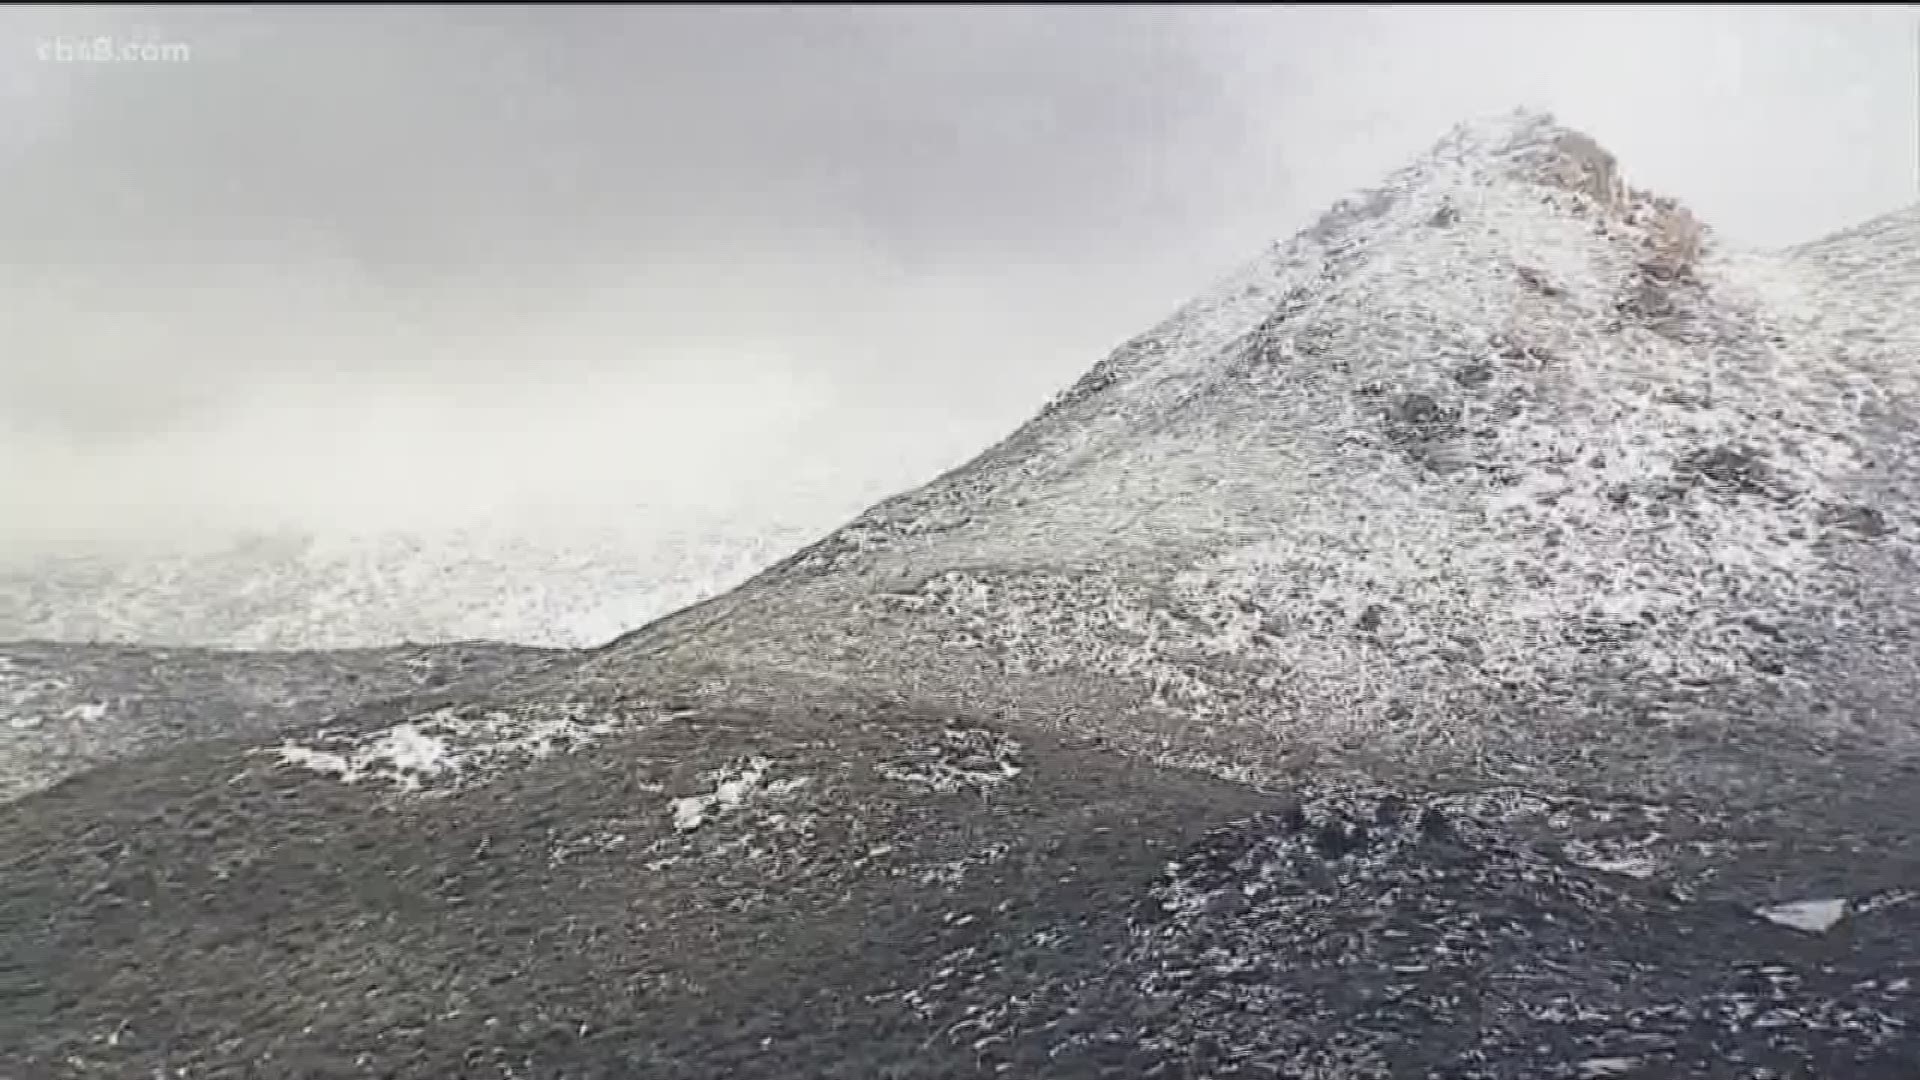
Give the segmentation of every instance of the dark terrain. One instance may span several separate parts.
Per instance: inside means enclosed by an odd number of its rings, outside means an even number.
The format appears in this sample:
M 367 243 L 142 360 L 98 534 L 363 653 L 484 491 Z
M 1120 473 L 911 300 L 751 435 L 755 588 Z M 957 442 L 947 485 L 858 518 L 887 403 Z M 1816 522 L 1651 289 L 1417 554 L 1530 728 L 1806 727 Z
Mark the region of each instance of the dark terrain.
M 1920 905 L 1904 888 L 1920 880 L 1914 776 L 1896 773 L 1831 805 L 1766 807 L 1730 821 L 1709 808 L 1501 791 L 1431 796 L 1382 789 L 1266 792 L 1046 738 L 1010 739 L 965 719 L 852 699 L 844 707 L 681 711 L 629 705 L 624 736 L 428 800 L 360 791 L 221 742 L 101 767 L 15 806 L 0 845 L 0 905 L 11 957 L 0 976 L 0 1061 L 9 1077 L 923 1077 L 980 1076 L 1911 1077 L 1920 1055 Z M 1756 918 L 1753 903 L 1807 894 L 1850 896 L 1855 911 L 1835 931 L 1813 936 Z M 763 777 L 749 798 L 680 829 L 668 799 L 714 791 L 712 771 L 752 767 Z M 1664 870 L 1646 881 L 1578 865 L 1567 842 L 1665 854 Z
M 362 705 L 401 698 L 461 695 L 567 658 L 567 652 L 483 642 L 333 651 L 247 652 L 41 642 L 0 643 L 0 799 L 15 798 L 104 761 L 133 757 L 192 738 L 230 737 L 258 741 L 317 724 Z

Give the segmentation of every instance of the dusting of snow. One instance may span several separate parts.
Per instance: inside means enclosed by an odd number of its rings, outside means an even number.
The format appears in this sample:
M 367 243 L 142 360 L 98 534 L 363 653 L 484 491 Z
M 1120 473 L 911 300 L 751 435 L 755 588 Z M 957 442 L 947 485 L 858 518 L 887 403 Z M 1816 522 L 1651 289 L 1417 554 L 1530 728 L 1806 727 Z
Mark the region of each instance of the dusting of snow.
M 73 688 L 69 682 L 56 678 L 36 677 L 10 658 L 0 656 L 0 714 L 9 730 L 24 732 L 37 729 L 55 714 L 48 712 L 61 697 Z M 71 707 L 61 714 L 63 718 L 76 720 L 97 719 L 106 712 L 104 706 Z
M 374 782 L 406 793 L 439 794 L 489 780 L 513 765 L 580 750 L 625 725 L 621 719 L 606 715 L 595 716 L 588 706 L 563 704 L 544 709 L 494 710 L 440 709 L 375 731 L 351 735 L 319 734 L 254 751 L 275 757 L 282 764 L 327 775 L 345 784 Z
M 1004 959 L 970 942 L 932 961 L 926 981 L 900 997 L 957 1042 L 1034 1037 L 1057 1069 L 1114 1060 L 1124 1046 L 1127 1076 L 1224 1061 L 1245 1074 L 1383 1079 L 1408 1073 L 1410 1051 L 1428 1032 L 1449 1032 L 1446 1044 L 1424 1046 L 1416 1075 L 1562 1078 L 1687 1074 L 1694 1061 L 1746 1060 L 1761 1051 L 1796 1076 L 1819 1060 L 1895 1060 L 1910 1039 L 1897 990 L 1876 980 L 1847 985 L 1822 964 L 1701 960 L 1696 947 L 1719 910 L 1575 870 L 1512 826 L 1529 821 L 1602 823 L 1632 816 L 1633 806 L 1508 791 L 1437 799 L 1382 788 L 1319 788 L 1281 810 L 1216 828 L 1169 860 L 1117 946 L 1102 945 L 1098 973 L 1085 979 L 971 993 Z M 1089 948 L 1085 923 L 1069 918 L 1029 933 L 1029 943 Z
M 1569 843 L 1568 848 L 1575 864 L 1600 872 L 1620 875 L 1642 880 L 1650 878 L 1658 871 L 1659 864 L 1652 856 L 1642 853 L 1611 855 L 1594 853 L 1593 845 Z
M 1878 701 L 1915 686 L 1911 469 L 1920 219 L 1898 216 L 1782 256 L 1728 253 L 1678 206 L 1627 187 L 1599 147 L 1536 116 L 1473 125 L 1116 353 L 1009 440 L 958 472 L 885 504 L 716 603 L 550 675 L 551 683 L 626 690 L 678 662 L 773 661 L 736 682 L 703 669 L 696 695 L 779 696 L 802 674 L 834 689 L 953 701 L 973 715 L 1074 727 L 1166 761 L 1257 783 L 1284 776 L 1296 801 L 1183 842 L 1123 909 L 1075 905 L 992 941 L 984 909 L 953 895 L 912 909 L 935 931 L 905 986 L 884 993 L 981 1066 L 1019 1039 L 1066 1073 L 1263 1075 L 1384 1080 L 1426 1055 L 1436 1076 L 1595 1078 L 1729 1066 L 1747 1075 L 1818 1074 L 1820 1061 L 1892 1061 L 1913 1045 L 1908 978 L 1838 979 L 1812 948 L 1754 960 L 1729 951 L 1771 936 L 1740 907 L 1693 903 L 1687 875 L 1754 833 L 1705 832 L 1696 800 L 1573 797 L 1564 777 L 1597 761 L 1620 788 L 1738 738 L 1763 750 L 1873 720 Z M 693 794 L 556 821 L 544 849 L 552 866 L 606 857 L 739 914 L 799 880 L 851 898 L 832 867 L 1001 898 L 1034 849 L 977 835 L 989 815 L 895 814 L 930 791 L 970 799 L 1037 794 L 1025 746 L 995 729 L 925 723 L 871 757 L 818 756 L 802 777 L 786 758 L 753 754 L 701 773 L 679 755 L 641 792 Z M 415 793 L 453 790 L 533 759 L 586 747 L 633 721 L 584 706 L 427 713 L 371 733 L 303 738 L 263 750 L 286 766 Z M 1912 902 L 1909 889 L 1751 909 L 1754 916 L 1810 934 Z M 1033 964 L 1011 981 L 1005 940 L 1098 961 L 1055 979 Z M 1316 768 L 1321 754 L 1407 768 L 1426 786 L 1334 782 L 1361 769 Z M 1475 791 L 1437 795 L 1435 759 L 1475 768 Z
M 1920 893 L 1905 889 L 1897 889 L 1869 896 L 1851 904 L 1851 912 L 1857 915 L 1865 915 L 1906 904 L 1920 898 Z
M 549 866 L 557 867 L 586 855 L 611 852 L 628 844 L 627 834 L 602 830 L 589 835 L 555 844 L 549 854 Z
M 282 762 L 333 775 L 343 783 L 353 783 L 377 775 L 395 782 L 411 790 L 417 790 L 424 779 L 447 770 L 449 755 L 444 742 L 423 732 L 413 723 L 401 723 L 351 747 L 340 751 L 320 750 L 291 743 L 274 748 Z
M 943 792 L 966 790 L 983 791 L 1015 779 L 1023 772 L 1018 762 L 1021 747 L 1018 742 L 998 733 L 987 730 L 949 726 L 942 731 L 940 739 L 931 746 L 913 749 L 905 759 L 879 765 L 878 772 L 887 779 Z
M 70 557 L 0 568 L 0 639 L 127 642 L 247 649 L 357 648 L 412 642 L 489 640 L 555 647 L 593 647 L 654 618 L 726 590 L 832 525 L 832 519 L 795 516 L 764 521 L 687 519 L 670 528 L 643 514 L 629 520 L 483 525 L 439 531 L 315 537 L 273 534 L 242 538 L 220 547 L 138 558 Z
M 1920 565 L 1914 533 L 1894 519 L 1914 438 L 1885 420 L 1920 398 L 1909 357 L 1920 345 L 1906 278 L 1863 290 L 1814 257 L 1732 252 L 1672 202 L 1627 187 L 1599 147 L 1537 115 L 1465 125 L 1416 163 L 1355 198 L 1115 353 L 1003 443 L 941 480 L 888 501 L 723 600 L 698 630 L 637 636 L 609 665 L 670 645 L 704 661 L 721 655 L 871 677 L 1077 730 L 1093 727 L 1156 754 L 1210 755 L 1239 769 L 1305 752 L 1407 763 L 1456 762 L 1510 780 L 1585 768 L 1596 739 L 1634 746 L 1776 725 L 1816 738 L 1884 721 L 1872 695 L 1891 678 L 1920 678 L 1917 661 L 1863 645 L 1916 621 L 1888 584 L 1894 564 Z M 1851 266 L 1904 236 L 1858 238 Z
M 675 829 L 682 831 L 697 829 L 713 815 L 739 808 L 762 782 L 773 762 L 763 757 L 755 757 L 737 769 L 723 770 L 707 778 L 716 784 L 710 793 L 675 799 L 670 802 L 671 815 Z

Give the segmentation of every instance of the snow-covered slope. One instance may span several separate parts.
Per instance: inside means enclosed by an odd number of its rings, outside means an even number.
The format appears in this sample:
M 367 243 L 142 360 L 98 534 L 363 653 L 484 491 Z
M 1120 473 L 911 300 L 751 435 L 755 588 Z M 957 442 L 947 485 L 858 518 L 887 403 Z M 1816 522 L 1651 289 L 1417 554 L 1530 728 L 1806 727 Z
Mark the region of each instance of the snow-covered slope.
M 829 522 L 785 519 L 758 522 L 692 519 L 684 515 L 544 522 L 360 535 L 262 534 L 169 555 L 71 556 L 0 569 L 0 639 L 130 643 L 239 649 L 331 649 L 477 640 L 570 648 L 594 646 L 674 610 L 724 591 L 821 534 Z
M 1920 617 L 1913 591 L 1915 354 L 1920 352 L 1913 214 L 1901 215 L 1784 256 L 1727 251 L 1679 205 L 1627 187 L 1603 149 L 1543 116 L 1519 114 L 1461 128 L 1381 187 L 1353 198 L 1105 361 L 1006 442 L 930 485 L 888 501 L 734 593 L 639 632 L 582 669 L 620 686 L 734 667 L 802 672 L 824 685 L 873 684 L 1097 734 L 1171 758 L 1264 775 L 1307 760 L 1501 777 L 1595 778 L 1628 769 L 1648 784 L 1706 782 L 1748 742 L 1791 753 L 1839 737 L 1910 743 L 1920 656 L 1904 646 Z

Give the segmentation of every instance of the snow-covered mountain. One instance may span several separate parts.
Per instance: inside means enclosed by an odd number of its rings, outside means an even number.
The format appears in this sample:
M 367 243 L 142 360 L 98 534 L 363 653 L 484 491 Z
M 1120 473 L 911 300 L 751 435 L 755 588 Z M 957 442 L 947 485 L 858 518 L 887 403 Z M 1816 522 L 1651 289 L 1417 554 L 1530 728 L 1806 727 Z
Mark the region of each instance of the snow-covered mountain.
M 35 1076 L 538 1078 L 1040 1077 L 1911 1080 L 1920 1064 L 1920 656 L 1913 648 L 1920 216 L 1904 213 L 1787 253 L 1732 252 L 1676 204 L 1630 188 L 1598 145 L 1540 115 L 1473 124 L 1120 350 L 1003 443 L 935 482 L 889 500 L 736 588 L 585 653 L 404 657 L 461 677 L 357 705 L 330 683 L 386 664 L 207 656 L 153 665 L 138 651 L 39 646 L 0 672 L 45 720 L 0 732 L 17 789 L 0 834 L 0 1074 Z M 253 707 L 280 688 L 340 710 L 314 729 L 275 727 Z M 86 741 L 103 717 L 117 738 L 163 732 L 131 756 Z M 105 715 L 144 695 L 159 704 L 131 726 Z
M 45 558 L 0 571 L 0 640 L 49 640 L 236 649 L 332 649 L 478 640 L 567 648 L 595 646 L 671 611 L 723 592 L 818 536 L 827 522 L 699 520 L 680 514 L 663 526 L 643 515 L 624 521 L 542 523 L 359 534 L 263 533 L 173 554 Z
M 359 521 L 350 507 L 316 506 L 304 515 L 229 515 L 199 528 L 80 535 L 64 550 L 50 536 L 0 558 L 0 639 L 141 644 L 161 647 L 290 650 L 361 648 L 483 640 L 559 648 L 596 646 L 674 610 L 718 594 L 831 530 L 860 509 L 958 459 L 959 431 L 930 431 L 896 452 L 860 459 L 855 425 L 785 434 L 762 450 L 780 452 L 754 485 L 722 482 L 696 494 L 654 491 L 654 500 L 596 481 L 556 480 L 550 498 L 512 498 Z M 655 460 L 648 466 L 657 474 L 679 463 Z M 609 464 L 596 459 L 579 462 L 588 473 Z
M 1429 774 L 1704 783 L 1748 740 L 1780 750 L 1846 737 L 1910 745 L 1917 729 L 1902 698 L 1920 681 L 1913 582 L 1920 469 L 1914 468 L 1920 248 L 1911 211 L 1784 255 L 1730 251 L 1678 204 L 1629 187 L 1601 147 L 1541 116 L 1522 115 L 1464 127 L 1379 188 L 1354 197 L 1109 358 L 1007 441 L 936 482 L 888 501 L 739 590 L 633 635 L 582 669 L 621 684 L 698 666 L 809 671 L 831 685 L 881 685 L 1251 775 L 1277 775 L 1310 760 Z

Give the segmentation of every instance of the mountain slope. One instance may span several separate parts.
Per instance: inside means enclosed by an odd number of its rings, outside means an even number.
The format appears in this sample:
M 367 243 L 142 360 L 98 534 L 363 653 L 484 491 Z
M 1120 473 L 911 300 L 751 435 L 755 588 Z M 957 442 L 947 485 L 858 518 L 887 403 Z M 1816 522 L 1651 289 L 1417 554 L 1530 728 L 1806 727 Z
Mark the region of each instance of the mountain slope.
M 567 652 L 482 643 L 318 652 L 254 653 L 27 642 L 0 644 L 0 804 L 105 763 L 137 757 L 187 740 L 232 739 L 258 742 L 381 702 L 430 700 L 437 694 L 458 700 L 485 687 L 567 659 Z
M 274 650 L 342 649 L 485 639 L 543 647 L 576 648 L 604 643 L 622 631 L 734 586 L 817 534 L 821 522 L 701 520 L 684 512 L 651 515 L 635 511 L 608 521 L 544 521 L 526 528 L 484 527 L 338 537 L 270 533 L 174 554 L 71 556 L 0 568 L 0 638 Z
M 1601 149 L 1540 116 L 1462 127 L 1433 152 L 1120 351 L 1003 444 L 937 482 L 889 501 L 741 587 L 600 648 L 493 681 L 341 712 L 318 730 L 182 743 L 99 766 L 8 805 L 0 859 L 0 1075 L 38 1077 L 938 1077 L 1647 1078 L 1907 1080 L 1920 1066 L 1920 763 L 1913 748 L 1911 377 L 1914 282 L 1904 217 L 1774 257 L 1720 252 L 1679 208 L 1624 188 Z
M 1910 747 L 1915 728 L 1900 699 L 1920 674 L 1920 655 L 1885 643 L 1910 639 L 1920 607 L 1904 583 L 1914 558 L 1914 431 L 1912 230 L 1880 228 L 1784 259 L 1722 252 L 1682 208 L 1624 187 L 1603 150 L 1541 117 L 1464 127 L 1381 189 L 1356 198 L 1105 362 L 1034 422 L 964 469 L 883 505 L 740 590 L 647 628 L 605 652 L 583 674 L 671 673 L 697 662 L 812 670 L 828 680 L 891 685 L 1116 739 L 1179 758 L 1283 772 L 1305 759 L 1492 778 L 1615 780 L 1625 770 L 1648 784 L 1736 783 L 1753 762 L 1714 762 L 1731 738 L 1805 746 L 1849 738 Z M 1838 244 L 1858 268 L 1850 277 L 1818 253 Z

